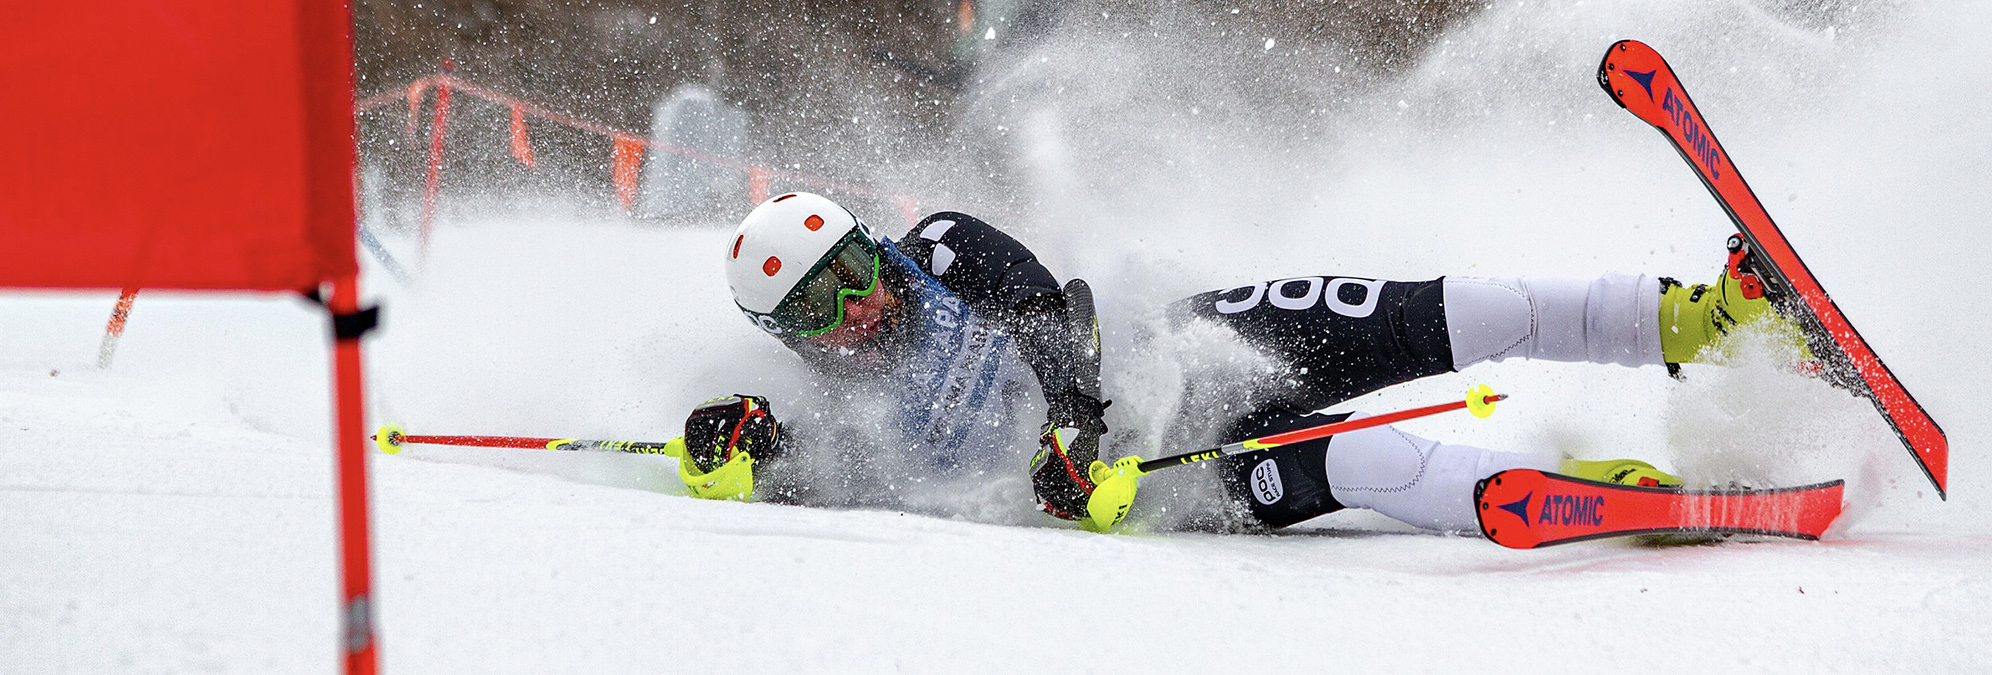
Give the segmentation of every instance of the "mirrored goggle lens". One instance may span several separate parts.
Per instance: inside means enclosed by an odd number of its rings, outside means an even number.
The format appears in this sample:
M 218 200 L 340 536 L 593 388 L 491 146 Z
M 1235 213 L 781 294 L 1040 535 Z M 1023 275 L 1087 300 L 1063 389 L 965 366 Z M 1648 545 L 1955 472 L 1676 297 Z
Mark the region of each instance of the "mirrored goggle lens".
M 870 294 L 875 288 L 878 278 L 878 257 L 876 244 L 862 234 L 854 231 L 852 236 L 833 251 L 821 267 L 814 270 L 782 305 L 777 307 L 774 317 L 781 326 L 798 333 L 824 331 L 841 323 L 843 315 L 843 296 L 862 297 Z

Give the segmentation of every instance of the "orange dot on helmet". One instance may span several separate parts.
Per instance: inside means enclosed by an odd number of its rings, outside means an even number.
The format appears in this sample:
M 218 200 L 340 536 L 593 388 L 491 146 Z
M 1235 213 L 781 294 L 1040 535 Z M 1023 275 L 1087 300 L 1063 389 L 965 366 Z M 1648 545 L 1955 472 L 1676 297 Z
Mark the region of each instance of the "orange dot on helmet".
M 762 267 L 765 274 L 771 277 L 776 275 L 779 271 L 782 265 L 781 261 L 778 257 L 770 256 L 764 263 Z
M 737 259 L 739 256 L 741 247 L 744 242 L 744 235 L 741 235 L 736 238 L 736 241 L 732 248 L 732 258 Z
M 819 230 L 824 226 L 825 222 L 823 218 L 818 215 L 810 215 L 804 222 L 804 226 L 810 231 L 814 232 Z

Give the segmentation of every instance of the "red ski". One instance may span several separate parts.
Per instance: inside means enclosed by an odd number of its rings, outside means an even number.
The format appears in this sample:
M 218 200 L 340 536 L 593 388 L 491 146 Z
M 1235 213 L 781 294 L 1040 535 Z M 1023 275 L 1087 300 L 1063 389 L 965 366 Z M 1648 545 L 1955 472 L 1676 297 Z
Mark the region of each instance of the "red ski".
M 1887 368 L 1813 276 L 1735 168 L 1678 79 L 1658 52 L 1641 42 L 1626 40 L 1610 46 L 1597 74 L 1600 85 L 1622 107 L 1655 127 L 1673 143 L 1731 218 L 1747 243 L 1747 255 L 1768 287 L 1763 289 L 1779 312 L 1801 324 L 1812 353 L 1824 365 L 1822 376 L 1832 383 L 1870 399 L 1893 428 L 1935 486 L 1940 498 L 1946 498 L 1948 447 L 1944 432 Z
M 1632 486 L 1599 482 L 1520 468 L 1502 472 L 1480 482 L 1476 490 L 1477 514 L 1483 535 L 1505 547 L 1525 549 L 1609 537 L 1663 534 L 1755 534 L 1816 540 L 1841 513 L 1843 480 L 1798 487 L 1761 490 L 1693 490 Z

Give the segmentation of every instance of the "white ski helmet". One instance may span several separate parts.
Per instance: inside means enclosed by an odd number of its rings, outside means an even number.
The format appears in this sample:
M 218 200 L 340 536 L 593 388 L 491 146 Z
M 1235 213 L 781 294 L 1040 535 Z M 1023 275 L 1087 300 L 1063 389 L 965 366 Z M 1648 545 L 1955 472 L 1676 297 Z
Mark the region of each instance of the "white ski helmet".
M 745 217 L 727 246 L 726 278 L 735 303 L 763 330 L 777 334 L 810 334 L 822 331 L 799 309 L 783 303 L 802 294 L 804 281 L 816 281 L 813 274 L 831 268 L 829 257 L 849 250 L 853 263 L 868 255 L 861 263 L 875 278 L 877 246 L 868 227 L 847 209 L 822 196 L 801 191 L 777 196 L 759 205 Z M 828 287 L 831 303 L 840 302 L 834 275 Z

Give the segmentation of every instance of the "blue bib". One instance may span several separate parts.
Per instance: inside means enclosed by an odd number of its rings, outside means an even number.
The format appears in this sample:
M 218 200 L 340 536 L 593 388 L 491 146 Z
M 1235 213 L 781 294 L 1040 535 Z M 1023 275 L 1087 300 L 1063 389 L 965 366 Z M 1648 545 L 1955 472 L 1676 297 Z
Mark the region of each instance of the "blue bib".
M 882 261 L 897 268 L 909 282 L 903 301 L 910 307 L 908 324 L 899 327 L 910 334 L 912 346 L 885 378 L 887 393 L 896 396 L 897 425 L 912 458 L 927 458 L 933 468 L 944 474 L 981 469 L 1018 470 L 1010 465 L 1019 448 L 1035 447 L 1025 430 L 1035 433 L 1035 425 L 1020 425 L 1022 411 L 1036 389 L 1035 376 L 1019 358 L 1011 338 L 992 323 L 976 315 L 961 298 L 920 267 L 889 239 L 881 242 Z

